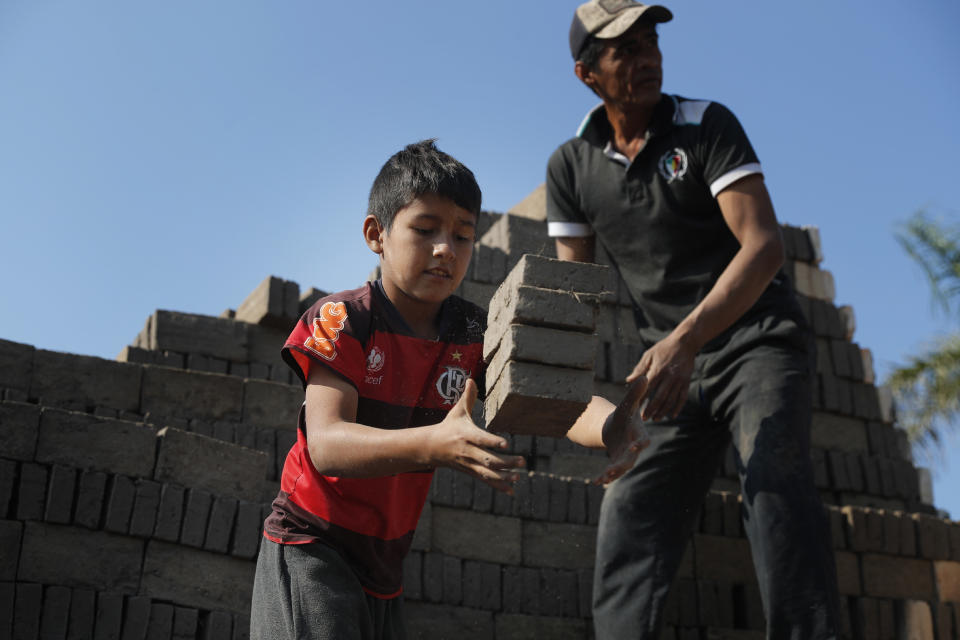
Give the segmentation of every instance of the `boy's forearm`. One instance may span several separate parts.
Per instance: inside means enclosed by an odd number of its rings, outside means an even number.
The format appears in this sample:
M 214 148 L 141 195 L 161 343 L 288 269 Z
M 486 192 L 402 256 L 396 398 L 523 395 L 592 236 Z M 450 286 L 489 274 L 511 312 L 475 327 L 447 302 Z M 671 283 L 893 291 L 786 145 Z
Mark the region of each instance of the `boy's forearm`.
M 308 446 L 311 459 L 317 471 L 323 475 L 337 477 L 374 477 L 427 469 L 434 465 L 430 459 L 428 442 L 431 426 L 397 429 L 383 429 L 350 422 L 341 421 L 326 425 L 321 429 L 308 429 Z
M 565 435 L 568 439 L 584 447 L 602 449 L 606 446 L 603 440 L 603 427 L 607 418 L 616 407 L 611 402 L 599 396 L 593 396 L 589 404 Z

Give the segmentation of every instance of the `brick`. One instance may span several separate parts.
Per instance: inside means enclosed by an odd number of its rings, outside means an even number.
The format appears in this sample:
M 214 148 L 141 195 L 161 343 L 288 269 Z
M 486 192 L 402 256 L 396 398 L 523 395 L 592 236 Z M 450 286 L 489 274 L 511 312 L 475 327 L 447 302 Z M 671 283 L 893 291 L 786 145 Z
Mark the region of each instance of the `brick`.
M 481 560 L 511 564 L 518 563 L 521 558 L 521 530 L 520 521 L 515 518 L 485 514 L 448 508 L 434 505 L 432 512 L 432 547 L 438 551 L 469 560 Z
M 453 496 L 452 506 L 464 509 L 470 509 L 472 505 L 474 489 L 473 488 L 474 481 L 472 477 L 464 473 L 456 472 L 452 476 Z
M 122 595 L 115 593 L 99 593 L 97 597 L 97 606 L 95 624 L 95 632 L 94 639 L 99 640 L 119 640 L 122 626 L 123 600 Z
M 243 384 L 243 398 L 242 421 L 263 428 L 271 428 L 284 429 L 292 431 L 296 429 L 298 412 L 304 400 L 304 392 L 302 387 L 261 380 L 245 380 Z
M 834 339 L 829 341 L 831 353 L 831 359 L 834 365 L 834 373 L 838 376 L 848 378 L 852 377 L 852 371 L 847 353 L 847 342 L 839 339 Z
M 141 562 L 143 554 L 143 541 L 98 531 L 40 523 L 26 523 L 24 531 L 18 574 L 19 581 L 99 589 L 111 589 L 127 593 L 135 592 L 139 582 Z M 84 553 L 76 553 L 76 549 L 83 549 Z
M 852 552 L 846 551 L 835 551 L 835 560 L 837 575 L 838 590 L 841 595 L 860 595 L 862 592 L 858 555 Z
M 170 484 L 162 485 L 155 529 L 154 536 L 159 539 L 171 542 L 175 542 L 179 540 L 184 511 L 185 491 L 182 487 Z
M 939 518 L 925 514 L 916 513 L 911 516 L 916 524 L 917 540 L 917 545 L 920 557 L 937 560 L 944 560 L 950 557 L 949 543 L 947 526 L 945 522 Z
M 205 490 L 217 494 L 248 500 L 257 500 L 261 496 L 267 468 L 267 458 L 263 453 L 177 429 L 165 428 L 160 432 L 161 440 L 154 479 L 163 482 L 168 482 Z
M 266 455 L 266 468 L 273 471 L 278 465 L 280 460 L 283 460 L 283 456 L 277 456 L 276 443 L 276 431 L 272 429 L 259 429 L 256 433 L 256 449 Z M 271 474 L 271 478 L 276 476 Z
M 104 529 L 117 533 L 128 533 L 129 523 L 136 494 L 136 488 L 134 482 L 130 478 L 117 474 L 110 479 L 107 495 L 107 504 L 104 525 Z
M 12 582 L 0 582 L 0 637 L 8 638 L 12 637 L 12 631 L 15 607 L 16 585 Z
M 539 572 L 535 569 L 527 567 L 504 566 L 502 576 L 502 611 L 506 613 L 517 613 L 536 614 L 540 613 L 540 579 Z
M 35 348 L 30 345 L 0 339 L 0 388 L 14 389 L 26 392 L 29 388 L 30 381 L 32 377 Z
M 754 571 L 752 559 L 747 541 L 742 538 L 731 538 L 698 534 L 693 536 L 694 544 L 694 552 L 697 559 L 697 570 L 698 578 L 728 583 L 745 583 L 754 581 Z
M 107 481 L 107 477 L 105 473 L 97 471 L 82 471 L 79 477 L 76 504 L 74 515 L 74 523 L 92 529 L 99 529 L 103 507 Z
M 452 556 L 442 556 L 442 573 L 443 593 L 442 602 L 455 605 L 460 604 L 463 596 L 463 582 L 462 563 L 460 559 Z
M 908 460 L 893 460 L 893 466 L 894 474 L 896 481 L 897 491 L 897 495 L 908 501 L 916 501 L 919 497 L 919 482 L 916 469 Z
M 35 405 L 11 402 L 5 402 L 0 405 L 0 449 L 3 453 L 3 458 L 26 461 L 33 461 L 35 456 L 40 416 L 40 408 Z
M 587 333 L 593 333 L 596 325 L 596 305 L 589 304 L 590 299 L 573 293 L 524 285 L 511 287 L 508 280 L 499 288 L 490 303 L 487 334 L 492 335 L 491 346 L 495 345 L 495 339 L 504 332 L 509 324 L 522 324 L 540 326 Z
M 40 623 L 42 608 L 42 586 L 38 584 L 21 584 L 16 585 L 15 605 L 13 619 L 13 632 L 12 637 L 18 639 L 33 639 L 39 636 Z
M 609 267 L 591 263 L 572 262 L 536 255 L 522 255 L 503 283 L 511 287 L 522 283 L 544 288 L 581 293 L 600 294 L 607 288 L 610 274 Z
M 502 335 L 493 335 L 491 331 L 485 335 L 484 358 L 488 361 L 487 376 L 487 388 L 491 388 L 508 360 L 533 362 L 569 368 L 593 370 L 598 341 L 597 335 L 571 331 L 519 324 L 507 325 Z
M 262 526 L 263 520 L 260 514 L 260 504 L 244 501 L 240 501 L 237 508 L 236 527 L 233 534 L 233 541 L 231 551 L 233 555 L 244 558 L 252 559 L 256 557 L 260 539 L 262 534 Z
M 493 637 L 494 629 L 493 613 L 477 609 L 425 603 L 410 603 L 405 608 L 409 639 L 414 640 L 437 638 L 456 638 L 460 640 L 488 640 Z
M 585 524 L 587 520 L 587 482 L 582 480 L 572 479 L 569 483 L 569 491 L 567 505 L 566 521 L 575 524 Z
M 205 536 L 204 546 L 206 550 L 222 553 L 227 553 L 238 507 L 237 500 L 229 497 L 219 496 L 214 499 Z
M 235 319 L 242 322 L 278 328 L 289 328 L 298 318 L 300 314 L 300 302 L 299 285 L 292 281 L 287 281 L 274 276 L 269 276 L 258 285 L 236 309 Z
M 104 471 L 134 477 L 150 477 L 153 472 L 156 443 L 156 430 L 148 425 L 119 420 L 104 419 L 89 415 L 49 409 L 44 409 L 41 416 L 36 461 L 48 464 L 61 464 L 80 469 Z
M 604 487 L 592 484 L 587 486 L 587 500 L 588 516 L 587 523 L 591 525 L 598 525 L 600 511 L 604 494 Z
M 121 633 L 121 640 L 145 640 L 150 618 L 150 612 L 151 606 L 150 599 L 142 596 L 127 597 Z
M 141 366 L 89 356 L 85 356 L 41 350 L 34 353 L 33 372 L 29 393 L 31 397 L 41 399 L 45 406 L 61 406 L 72 404 L 82 407 L 104 406 L 120 410 L 137 411 L 140 405 Z
M 202 640 L 230 640 L 232 633 L 232 617 L 229 613 L 222 611 L 210 611 L 201 621 L 201 632 L 200 636 Z
M 870 548 L 867 536 L 866 511 L 863 508 L 851 506 L 846 506 L 841 509 L 844 519 L 845 536 L 849 544 L 849 548 L 854 551 L 864 551 Z
M 831 451 L 835 450 L 860 453 L 868 449 L 866 422 L 862 420 L 823 412 L 814 411 L 811 427 L 811 446 Z
M 93 638 L 96 607 L 96 595 L 94 591 L 87 589 L 73 589 L 70 595 L 67 627 L 65 637 L 69 640 L 85 640 Z
M 444 556 L 438 553 L 425 553 L 423 557 L 423 573 L 422 575 L 423 599 L 429 602 L 441 602 L 444 596 L 443 573 L 443 562 Z
M 149 537 L 153 534 L 156 523 L 157 513 L 159 508 L 162 484 L 148 480 L 138 480 L 136 483 L 134 503 L 130 519 L 129 531 L 130 535 L 142 537 Z
M 71 590 L 65 587 L 57 586 L 47 586 L 44 591 L 43 607 L 40 624 L 40 634 L 42 638 L 65 638 L 67 629 L 70 606 Z
M 863 587 L 865 593 L 872 596 L 884 598 L 934 598 L 933 569 L 929 561 L 911 558 L 893 557 L 878 554 L 866 553 L 861 556 Z M 889 576 L 897 576 L 897 580 L 892 580 Z
M 563 436 L 592 398 L 593 378 L 591 371 L 559 368 L 530 363 L 509 362 L 485 402 L 488 429 L 492 431 L 541 435 Z
M 140 593 L 154 599 L 179 604 L 188 603 L 202 609 L 227 611 L 243 614 L 249 611 L 255 567 L 254 563 L 227 555 L 211 553 L 182 546 L 152 540 L 147 543 Z
M 14 582 L 17 574 L 17 565 L 20 552 L 23 524 L 15 521 L 0 520 L 0 582 Z
M 881 413 L 878 393 L 875 385 L 860 382 L 852 383 L 852 393 L 855 415 L 862 417 L 868 420 L 877 420 L 881 419 Z
M 17 520 L 41 520 L 44 513 L 44 505 L 48 475 L 47 468 L 41 465 L 29 463 L 23 463 L 20 468 L 20 476 L 17 503 Z
M 432 506 L 428 501 L 421 511 L 420 516 L 411 543 L 411 549 L 420 550 L 429 550 L 432 546 Z
M 185 607 L 175 607 L 174 614 L 173 632 L 172 636 L 173 640 L 194 640 L 198 623 L 198 610 Z
M 936 620 L 939 637 L 944 640 L 953 640 L 957 638 L 956 631 L 957 627 L 953 613 L 953 607 L 948 603 L 939 603 L 936 608 Z
M 69 524 L 71 520 L 77 473 L 74 469 L 67 468 L 56 464 L 51 470 L 44 516 L 44 521 L 62 524 Z
M 513 613 L 495 614 L 495 626 L 494 637 L 500 640 L 520 640 L 532 638 L 549 638 L 553 640 L 581 640 L 586 637 L 588 633 L 589 621 L 555 617 L 526 615 Z
M 152 603 L 150 610 L 149 623 L 146 638 L 146 640 L 170 640 L 173 631 L 174 609 L 172 605 L 161 603 Z
M 742 503 L 738 494 L 725 492 L 721 494 L 723 506 L 723 534 L 732 537 L 739 537 L 743 535 L 742 528 Z
M 6 517 L 13 499 L 18 471 L 16 462 L 9 460 L 0 459 L 0 518 Z
M 579 603 L 579 597 L 577 585 L 577 575 L 575 571 L 570 571 L 551 569 L 540 569 L 540 576 L 541 583 L 540 604 L 541 613 L 550 616 L 574 617 L 578 615 Z
M 864 491 L 865 487 L 863 470 L 860 461 L 860 456 L 858 453 L 846 452 L 844 455 L 844 463 L 846 467 L 848 481 L 851 490 L 859 493 Z
M 548 519 L 550 507 L 550 490 L 551 478 L 542 473 L 529 472 L 530 484 L 530 507 L 529 516 L 534 519 L 542 521 Z
M 565 523 L 547 523 L 524 520 L 522 524 L 523 542 L 522 547 L 524 564 L 531 566 L 570 569 L 588 568 L 593 567 L 596 537 L 596 531 L 594 527 Z
M 933 563 L 936 583 L 940 601 L 947 601 L 960 604 L 960 562 L 950 561 L 936 561 Z
M 402 572 L 403 578 L 403 595 L 406 600 L 419 600 L 423 598 L 423 584 L 422 575 L 423 553 L 419 551 L 410 551 L 404 559 Z
M 494 489 L 489 485 L 484 482 L 478 480 L 473 482 L 472 509 L 476 511 L 487 513 L 491 512 L 493 508 L 494 496 Z
M 463 605 L 496 611 L 500 608 L 501 598 L 501 568 L 499 564 L 469 560 L 463 562 Z
M 144 413 L 149 412 L 159 415 L 190 419 L 239 421 L 241 417 L 243 394 L 243 380 L 228 376 L 158 367 L 144 366 L 143 375 L 141 408 Z
M 186 493 L 186 503 L 180 537 L 181 544 L 202 548 L 204 541 L 213 498 L 210 493 L 199 489 L 188 489 Z
M 899 622 L 898 635 L 913 640 L 935 640 L 935 636 L 932 612 L 928 603 L 921 601 L 909 599 L 899 603 L 899 614 L 896 618 Z

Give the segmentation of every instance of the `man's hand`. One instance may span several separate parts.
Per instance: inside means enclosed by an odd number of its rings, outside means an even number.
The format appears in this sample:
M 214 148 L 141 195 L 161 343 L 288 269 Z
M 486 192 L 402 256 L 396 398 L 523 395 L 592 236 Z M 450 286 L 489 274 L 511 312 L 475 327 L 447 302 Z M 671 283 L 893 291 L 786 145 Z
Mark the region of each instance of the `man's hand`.
M 641 407 L 641 418 L 646 421 L 654 421 L 669 417 L 677 417 L 685 403 L 693 370 L 696 350 L 679 337 L 675 331 L 647 350 L 626 380 L 629 383 L 644 377 L 647 382 L 646 387 L 640 401 L 645 403 Z
M 512 495 L 517 475 L 511 470 L 524 467 L 525 463 L 523 456 L 505 456 L 492 451 L 506 449 L 508 445 L 506 439 L 479 428 L 472 422 L 471 415 L 478 391 L 474 379 L 468 379 L 463 394 L 442 422 L 432 426 L 428 446 L 431 465 L 446 466 L 475 476 L 495 489 Z
M 604 443 L 611 462 L 601 475 L 593 481 L 597 484 L 605 484 L 611 482 L 625 473 L 632 467 L 639 454 L 649 443 L 649 438 L 639 418 L 637 410 L 647 388 L 646 379 L 641 376 L 630 383 L 623 399 L 605 420 L 602 431 Z

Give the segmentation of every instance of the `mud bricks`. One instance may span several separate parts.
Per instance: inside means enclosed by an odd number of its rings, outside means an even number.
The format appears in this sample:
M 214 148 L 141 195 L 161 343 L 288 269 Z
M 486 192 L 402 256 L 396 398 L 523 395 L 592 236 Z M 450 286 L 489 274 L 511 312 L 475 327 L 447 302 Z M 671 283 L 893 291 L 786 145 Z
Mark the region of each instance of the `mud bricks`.
M 488 365 L 486 376 L 486 406 L 487 428 L 493 431 L 561 437 L 582 412 L 593 394 L 594 360 L 597 349 L 596 316 L 600 298 L 608 278 L 608 268 L 600 265 L 562 261 L 527 254 L 523 256 L 491 299 L 484 345 L 484 357 Z

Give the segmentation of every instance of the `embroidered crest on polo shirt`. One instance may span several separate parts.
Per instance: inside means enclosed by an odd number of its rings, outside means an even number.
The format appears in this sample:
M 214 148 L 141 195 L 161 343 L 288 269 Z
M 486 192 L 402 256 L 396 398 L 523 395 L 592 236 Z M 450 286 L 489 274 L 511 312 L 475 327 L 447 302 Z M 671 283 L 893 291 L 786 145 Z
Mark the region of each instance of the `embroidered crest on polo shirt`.
M 459 367 L 446 366 L 444 371 L 437 380 L 436 384 L 436 388 L 438 392 L 443 399 L 443 404 L 448 404 L 453 405 L 459 400 L 465 388 L 468 372 Z
M 688 160 L 686 152 L 680 148 L 674 148 L 663 155 L 658 163 L 659 170 L 662 176 L 670 183 L 683 177 L 687 171 L 688 167 Z
M 379 347 L 374 345 L 367 357 L 367 371 L 370 373 L 375 373 L 383 368 L 385 360 L 385 352 Z
M 344 302 L 325 302 L 313 322 L 313 334 L 304 341 L 304 347 L 312 352 L 329 361 L 333 360 L 337 357 L 336 343 L 344 326 L 347 315 Z

